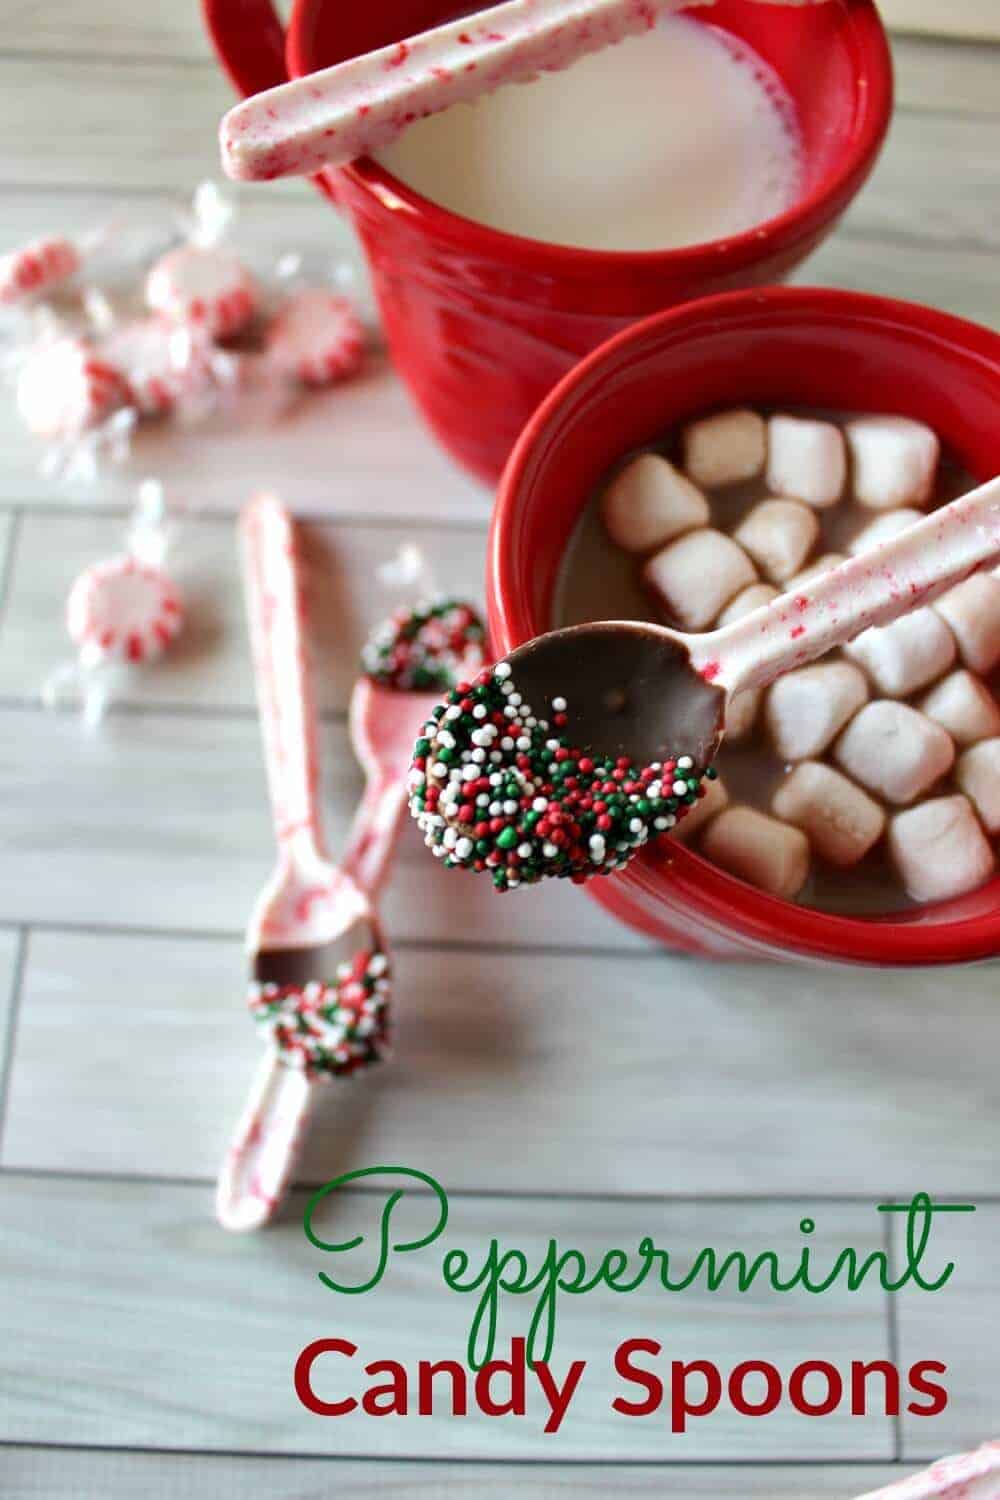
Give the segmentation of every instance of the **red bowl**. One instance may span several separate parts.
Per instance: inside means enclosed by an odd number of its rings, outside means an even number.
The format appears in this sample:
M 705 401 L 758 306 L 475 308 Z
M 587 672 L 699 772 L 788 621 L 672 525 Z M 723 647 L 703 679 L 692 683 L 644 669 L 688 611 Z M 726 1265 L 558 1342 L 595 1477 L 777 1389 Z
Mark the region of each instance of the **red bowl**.
M 769 288 L 707 298 L 647 319 L 612 339 L 575 368 L 547 398 L 523 431 L 502 477 L 490 535 L 487 592 L 492 643 L 500 655 L 553 626 L 552 599 L 561 561 L 578 518 L 600 476 L 624 455 L 698 413 L 733 404 L 809 406 L 907 414 L 933 425 L 957 460 L 980 480 L 1000 472 L 1000 335 L 922 306 L 847 291 Z M 881 965 L 955 962 L 993 957 L 1000 951 L 1000 879 L 963 898 L 884 918 L 863 920 L 828 915 L 766 895 L 718 869 L 677 843 L 668 854 L 644 853 L 619 875 L 592 880 L 585 889 L 615 916 L 674 947 L 715 956 L 805 957 Z
M 318 179 L 326 192 L 350 212 L 370 263 L 374 287 L 394 362 L 434 433 L 459 462 L 493 485 L 527 417 L 576 360 L 635 319 L 695 296 L 781 279 L 821 242 L 857 192 L 873 166 L 892 113 L 892 72 L 888 46 L 873 0 L 840 0 L 796 9 L 748 0 L 719 0 L 702 19 L 741 37 L 778 72 L 794 102 L 803 135 L 806 188 L 792 209 L 749 232 L 699 246 L 647 253 L 587 251 L 504 234 L 440 208 L 367 158 Z M 294 0 L 287 39 L 287 72 L 297 77 L 435 25 L 457 12 L 456 0 L 385 0 L 366 6 L 326 0 Z M 283 36 L 270 0 L 202 0 L 208 26 L 223 64 L 240 90 L 254 92 L 284 79 Z

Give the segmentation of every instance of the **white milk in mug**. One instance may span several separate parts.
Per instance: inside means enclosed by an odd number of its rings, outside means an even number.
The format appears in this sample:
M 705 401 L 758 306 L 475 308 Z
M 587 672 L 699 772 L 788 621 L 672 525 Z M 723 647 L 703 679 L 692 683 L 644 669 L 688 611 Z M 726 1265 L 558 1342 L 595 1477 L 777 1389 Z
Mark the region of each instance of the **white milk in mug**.
M 464 104 L 415 125 L 377 159 L 417 192 L 449 210 L 500 231 L 564 245 L 599 250 L 648 251 L 700 244 L 744 232 L 790 208 L 799 193 L 802 165 L 794 108 L 779 78 L 745 43 L 717 29 L 682 16 L 667 16 L 649 33 L 582 59 L 568 70 L 543 75 L 528 86 L 508 86 L 473 104 Z

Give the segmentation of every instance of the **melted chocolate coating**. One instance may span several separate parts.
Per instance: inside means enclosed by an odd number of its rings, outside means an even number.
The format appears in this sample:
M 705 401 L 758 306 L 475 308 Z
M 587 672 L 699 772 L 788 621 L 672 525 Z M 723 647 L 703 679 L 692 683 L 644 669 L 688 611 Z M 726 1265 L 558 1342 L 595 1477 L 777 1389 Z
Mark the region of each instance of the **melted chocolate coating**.
M 726 696 L 722 689 L 704 681 L 693 667 L 686 645 L 665 631 L 630 621 L 577 625 L 541 636 L 512 652 L 508 657 L 516 689 L 541 717 L 549 717 L 552 698 L 561 696 L 568 701 L 565 734 L 572 745 L 586 752 L 628 757 L 640 767 L 670 756 L 690 755 L 698 766 L 707 766 L 714 758 L 722 735 Z

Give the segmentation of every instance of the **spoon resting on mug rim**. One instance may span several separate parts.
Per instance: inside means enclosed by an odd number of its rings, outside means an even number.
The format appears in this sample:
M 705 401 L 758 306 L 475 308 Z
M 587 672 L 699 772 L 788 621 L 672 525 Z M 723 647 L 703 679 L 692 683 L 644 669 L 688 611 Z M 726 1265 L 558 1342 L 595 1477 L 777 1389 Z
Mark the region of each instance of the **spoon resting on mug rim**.
M 873 627 L 882 626 L 931 601 L 1000 554 L 1000 478 L 995 478 L 915 524 L 892 540 L 832 570 L 720 630 L 688 635 L 651 622 L 615 621 L 571 626 L 533 639 L 449 697 L 427 723 L 414 755 L 410 806 L 431 849 L 448 864 L 490 871 L 498 889 L 505 890 L 552 875 L 581 880 L 619 868 L 654 834 L 669 831 L 696 800 L 724 738 L 727 709 L 737 694 L 766 685 Z
M 540 72 L 561 70 L 588 54 L 652 29 L 661 16 L 714 0 L 509 0 L 257 94 L 231 109 L 221 121 L 219 137 L 223 168 L 234 180 L 269 180 L 290 175 L 303 176 L 371 154 L 392 142 L 411 124 L 463 102 L 471 101 L 506 84 L 531 81 Z M 757 0 L 772 5 L 799 6 L 822 4 L 825 0 Z

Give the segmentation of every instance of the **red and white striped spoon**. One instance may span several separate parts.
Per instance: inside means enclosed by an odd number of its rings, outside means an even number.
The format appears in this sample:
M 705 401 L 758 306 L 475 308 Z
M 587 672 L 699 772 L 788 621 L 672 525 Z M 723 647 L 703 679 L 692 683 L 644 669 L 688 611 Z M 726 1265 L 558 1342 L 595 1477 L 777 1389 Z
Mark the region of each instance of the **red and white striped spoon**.
M 251 1005 L 271 1037 L 219 1175 L 216 1203 L 218 1221 L 229 1231 L 253 1231 L 274 1216 L 284 1196 L 302 1146 L 316 1092 L 325 1079 L 353 1072 L 378 1058 L 386 1045 L 385 998 L 388 975 L 388 950 L 374 904 L 391 862 L 407 798 L 406 779 L 415 738 L 435 701 L 432 695 L 392 691 L 362 677 L 353 693 L 350 716 L 351 739 L 366 776 L 366 788 L 338 866 L 329 859 L 323 838 L 319 805 L 316 718 L 307 659 L 306 629 L 294 527 L 286 508 L 272 496 L 261 496 L 244 510 L 241 520 L 246 589 L 263 739 L 278 851 L 276 870 L 258 899 L 246 936 L 255 986 Z M 339 982 L 338 968 L 347 963 L 351 975 Z

